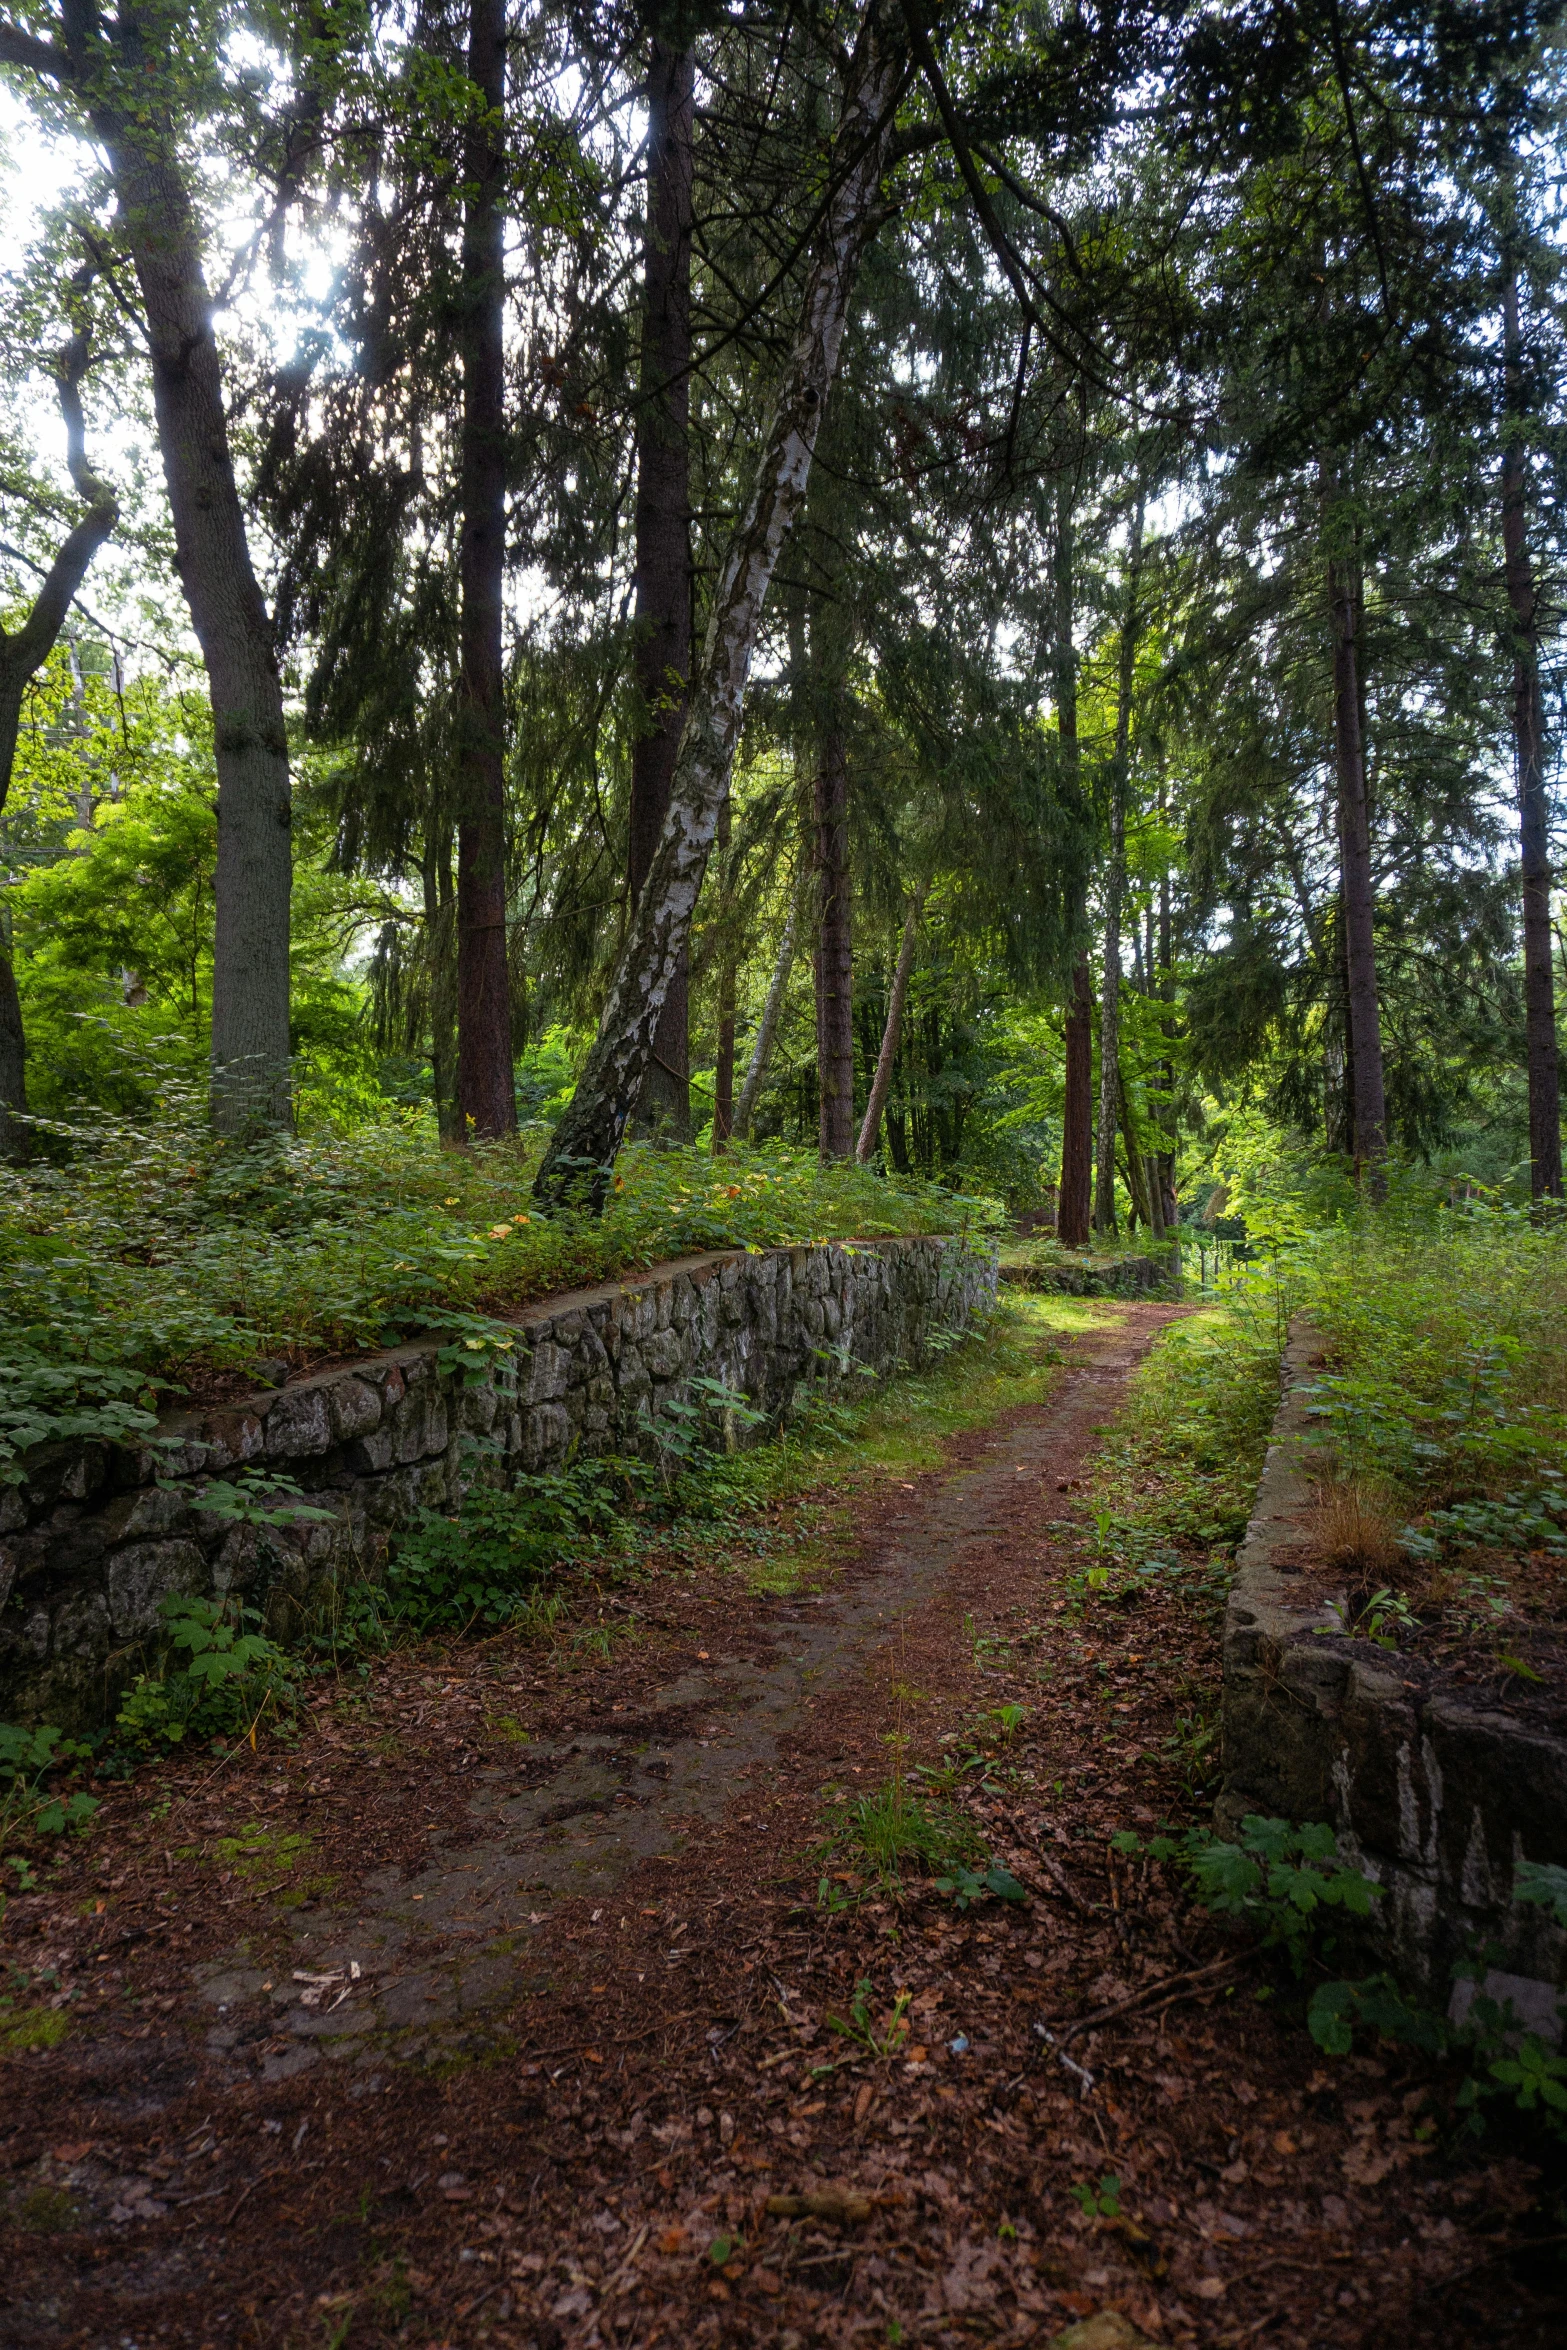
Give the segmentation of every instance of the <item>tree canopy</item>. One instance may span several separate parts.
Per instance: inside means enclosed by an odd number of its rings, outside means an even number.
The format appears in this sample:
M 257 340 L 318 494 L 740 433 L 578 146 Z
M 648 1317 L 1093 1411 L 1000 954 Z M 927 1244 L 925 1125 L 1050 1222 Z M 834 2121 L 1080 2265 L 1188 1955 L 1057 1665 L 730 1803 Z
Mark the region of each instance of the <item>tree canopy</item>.
M 605 1200 L 625 1137 L 801 1146 L 988 1192 L 1082 1240 L 1073 1165 L 1090 1166 L 1100 1233 L 1203 1214 L 1235 1137 L 1266 1131 L 1276 1156 L 1377 1192 L 1401 1160 L 1542 1197 L 1561 1194 L 1555 792 L 1563 694 L 1562 77 L 1554 0 L 1407 8 L 1400 0 L 1009 0 L 1004 7 L 879 0 L 736 11 L 693 0 L 543 9 L 526 0 L 325 5 L 7 0 L 0 13 L 8 199 L 0 433 L 0 1151 L 45 1150 L 51 1120 L 154 1102 L 173 1056 L 208 1085 L 218 1131 L 426 1116 L 454 1147 L 522 1134 L 543 1208 Z

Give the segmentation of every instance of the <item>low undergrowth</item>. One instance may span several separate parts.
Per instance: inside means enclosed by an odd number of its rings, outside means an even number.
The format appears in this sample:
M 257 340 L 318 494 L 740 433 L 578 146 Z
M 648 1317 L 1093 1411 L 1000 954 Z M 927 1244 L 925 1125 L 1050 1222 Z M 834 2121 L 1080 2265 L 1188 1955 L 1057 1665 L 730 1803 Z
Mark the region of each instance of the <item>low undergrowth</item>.
M 1319 1556 L 1344 1579 L 1338 1622 L 1348 1635 L 1495 1675 L 1514 1689 L 1561 1679 L 1567 1610 L 1567 1255 L 1559 1227 L 1533 1225 L 1526 1216 L 1480 1209 L 1415 1229 L 1386 1218 L 1369 1219 L 1320 1240 L 1306 1255 L 1307 1307 L 1328 1359 L 1306 1388 L 1320 1441 Z
M 1072 1526 L 1081 1563 L 1072 1583 L 1078 1605 L 1131 1609 L 1149 1586 L 1173 1583 L 1212 1615 L 1221 1610 L 1236 1549 L 1244 1534 L 1278 1401 L 1282 1343 L 1276 1314 L 1259 1313 L 1245 1297 L 1185 1318 L 1165 1331 L 1132 1380 L 1126 1409 L 1096 1455 L 1087 1516 Z
M 459 1153 L 441 1147 L 424 1117 L 408 1112 L 344 1135 L 310 1134 L 239 1145 L 210 1134 L 201 1101 L 169 1079 L 154 1123 L 48 1123 L 30 1164 L 0 1167 L 1 1476 L 29 1444 L 74 1433 L 122 1436 L 141 1426 L 161 1387 L 213 1393 L 215 1380 L 253 1381 L 258 1364 L 285 1367 L 380 1346 L 415 1329 L 447 1326 L 691 1251 L 917 1233 L 988 1232 L 1000 1211 L 918 1179 L 893 1177 L 777 1147 L 737 1149 L 718 1159 L 694 1150 L 625 1149 L 605 1215 L 541 1214 L 531 1192 L 544 1132 Z
M 209 1745 L 215 1752 L 292 1731 L 308 1688 L 321 1678 L 364 1680 L 393 1642 L 504 1636 L 543 1644 L 563 1671 L 606 1661 L 617 1642 L 636 1636 L 640 1587 L 659 1575 L 678 1571 L 694 1542 L 765 1588 L 785 1589 L 831 1572 L 823 1545 L 834 1511 L 814 1497 L 829 1479 L 838 1505 L 863 1488 L 938 1463 L 947 1438 L 1047 1392 L 1061 1355 L 1055 1340 L 1103 1320 L 1105 1309 L 1066 1299 L 1006 1299 L 981 1329 L 938 1349 L 923 1371 L 849 1390 L 838 1384 L 812 1389 L 774 1439 L 745 1449 L 730 1449 L 757 1417 L 743 1399 L 714 1381 L 698 1382 L 690 1406 L 661 1423 L 653 1455 L 588 1458 L 501 1490 L 475 1484 L 455 1512 L 430 1509 L 395 1545 L 383 1586 L 353 1584 L 328 1593 L 317 1616 L 287 1649 L 266 1634 L 259 1615 L 237 1598 L 169 1598 L 146 1665 L 123 1698 L 116 1722 L 88 1743 L 0 1725 L 0 1846 L 17 1881 L 28 1882 L 39 1852 L 65 1832 L 84 1829 L 98 1805 L 89 1783 L 122 1777 L 182 1746 Z M 291 1518 L 316 1516 L 286 1478 L 246 1473 L 237 1483 L 206 1486 L 202 1503 L 224 1519 L 257 1527 L 264 1542 Z M 965 1889 L 968 1847 L 946 1856 Z

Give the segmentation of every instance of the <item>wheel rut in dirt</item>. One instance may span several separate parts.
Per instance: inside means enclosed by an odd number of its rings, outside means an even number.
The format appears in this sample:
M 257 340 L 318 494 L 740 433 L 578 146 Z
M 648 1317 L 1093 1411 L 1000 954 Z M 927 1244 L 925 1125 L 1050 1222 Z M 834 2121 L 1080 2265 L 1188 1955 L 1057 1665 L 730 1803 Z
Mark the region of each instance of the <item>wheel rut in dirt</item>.
M 1098 1311 L 1046 1397 L 950 1441 L 940 1469 L 847 1475 L 820 1496 L 829 1531 L 804 1557 L 829 1588 L 770 1596 L 700 1543 L 639 1591 L 640 1636 L 573 1675 L 515 1640 L 394 1650 L 355 1696 L 325 1691 L 293 1748 L 168 1766 L 162 1803 L 131 1786 L 4 1921 L 13 1962 L 57 1989 L 64 2036 L 5 2063 L 0 2078 L 0 2254 L 6 2350 L 377 2350 L 865 2350 L 875 2342 L 1038 2350 L 1071 2320 L 1114 2313 L 1108 2338 L 1171 2350 L 1362 2350 L 1415 2340 L 1433 2350 L 1530 2350 L 1560 2338 L 1561 2295 L 1519 2263 L 1539 2184 L 1523 2160 L 1437 2161 L 1415 2128 L 1412 2082 L 1379 2056 L 1326 2071 L 1249 1946 L 1229 1940 L 1174 1878 L 1117 1852 L 1113 1832 L 1192 1810 L 1184 1756 L 1217 1688 L 1212 1562 L 1200 1545 L 1125 1610 L 1084 1597 L 1088 1464 L 1132 1367 L 1176 1309 L 1135 1302 Z M 890 1888 L 844 1840 L 823 1860 L 828 1824 L 906 1763 L 936 1762 L 974 1837 L 1029 1893 L 959 1911 L 927 1875 Z
M 836 1589 L 776 1602 L 740 1592 L 721 1638 L 727 1653 L 712 1651 L 626 1706 L 624 1720 L 574 1722 L 554 1738 L 528 1743 L 518 1764 L 477 1767 L 461 1838 L 412 1874 L 397 1866 L 369 1874 L 352 1913 L 314 1907 L 297 1928 L 297 1967 L 261 1967 L 237 1957 L 206 1961 L 192 1987 L 212 2019 L 206 2045 L 220 2059 L 241 2046 L 227 2019 L 234 2010 L 269 2001 L 291 2044 L 261 2057 L 262 2078 L 272 2082 L 308 2068 L 324 2050 L 386 2034 L 430 2037 L 502 2012 L 556 1901 L 608 1901 L 646 1861 L 676 1862 L 720 1820 L 741 1782 L 769 1779 L 791 1749 L 799 1760 L 820 1745 L 819 1718 L 861 1690 L 873 1660 L 892 1640 L 929 1650 L 917 1619 L 935 1601 L 944 1631 L 952 1610 L 938 1604 L 968 1560 L 1061 1507 L 1055 1486 L 1076 1470 L 1129 1369 L 1170 1313 L 1145 1309 L 1141 1346 L 1108 1331 L 1075 1348 L 1054 1396 L 968 1441 L 964 1466 L 905 1485 L 851 1558 Z

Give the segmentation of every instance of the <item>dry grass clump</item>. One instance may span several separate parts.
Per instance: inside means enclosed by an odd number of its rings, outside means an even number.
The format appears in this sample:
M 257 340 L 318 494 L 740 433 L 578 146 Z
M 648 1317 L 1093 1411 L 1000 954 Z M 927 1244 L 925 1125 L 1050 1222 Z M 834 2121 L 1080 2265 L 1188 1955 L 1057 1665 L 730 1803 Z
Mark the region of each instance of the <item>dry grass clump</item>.
M 1332 1568 L 1380 1576 L 1405 1563 L 1397 1541 L 1406 1517 L 1388 1488 L 1362 1478 L 1324 1481 L 1318 1488 L 1313 1517 L 1316 1542 L 1323 1563 Z

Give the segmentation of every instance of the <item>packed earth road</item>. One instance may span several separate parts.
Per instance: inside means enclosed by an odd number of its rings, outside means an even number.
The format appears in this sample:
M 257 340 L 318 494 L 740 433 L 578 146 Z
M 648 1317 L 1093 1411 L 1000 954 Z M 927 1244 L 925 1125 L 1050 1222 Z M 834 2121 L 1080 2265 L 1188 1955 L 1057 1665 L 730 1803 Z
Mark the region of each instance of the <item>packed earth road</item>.
M 634 1621 L 596 1623 L 572 1670 L 517 1638 L 407 1646 L 319 1690 L 296 1738 L 140 1773 L 4 1917 L 12 1979 L 52 1983 L 54 2027 L 0 2067 L 0 2340 L 14 2349 L 407 2345 L 1000 2344 L 1175 2345 L 1544 2344 L 1564 2337 L 1532 2170 L 1493 2142 L 1459 2160 L 1417 2129 L 1418 2091 L 1389 2058 L 1321 2059 L 1254 1951 L 1225 1937 L 1153 1863 L 1114 1852 L 1110 1836 L 1192 1813 L 1184 1726 L 1212 1708 L 1219 1656 L 1214 1611 L 1163 1587 L 1116 1616 L 1073 1600 L 1090 1459 L 1137 1363 L 1178 1306 L 1106 1305 L 1068 1348 L 1046 1396 L 949 1442 L 939 1469 L 847 1478 L 809 1498 L 829 1537 L 792 1590 L 690 1540 L 638 1593 Z M 961 1874 L 877 1884 L 840 1822 L 863 1794 L 921 1785 L 964 1813 L 1010 1899 Z

